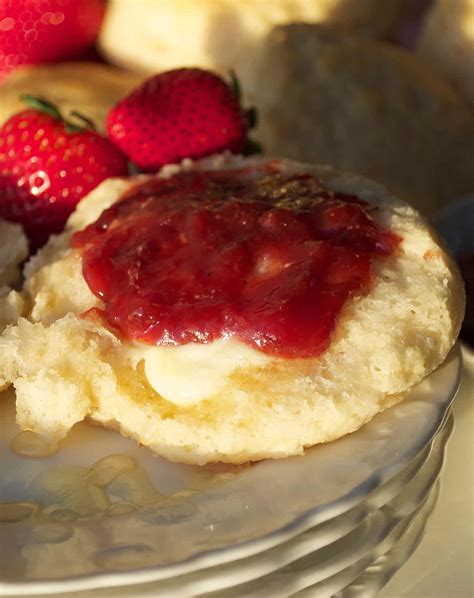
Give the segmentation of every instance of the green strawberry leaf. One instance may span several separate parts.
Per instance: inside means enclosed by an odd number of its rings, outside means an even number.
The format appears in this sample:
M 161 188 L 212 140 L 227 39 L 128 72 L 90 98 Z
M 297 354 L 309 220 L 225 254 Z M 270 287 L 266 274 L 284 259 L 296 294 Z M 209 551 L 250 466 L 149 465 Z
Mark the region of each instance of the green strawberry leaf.
M 239 102 L 240 104 L 241 98 L 241 86 L 237 76 L 234 70 L 231 69 L 229 73 L 230 79 L 230 86 L 234 94 Z
M 243 152 L 245 156 L 249 156 L 257 154 L 261 154 L 263 151 L 261 144 L 256 141 L 252 139 L 248 138 L 246 142 L 246 147 L 244 148 L 244 152 Z
M 254 107 L 251 108 L 246 110 L 245 112 L 248 124 L 248 126 L 251 130 L 253 127 L 254 129 L 257 124 L 258 120 L 258 116 L 257 111 Z
M 49 115 L 49 116 L 64 123 L 66 132 L 71 133 L 81 132 L 87 129 L 95 131 L 97 130 L 94 122 L 77 111 L 71 111 L 70 116 L 80 121 L 81 125 L 70 120 L 66 120 L 55 104 L 43 98 L 29 94 L 22 94 L 19 99 L 26 104 L 30 108 Z
M 47 100 L 46 99 L 28 94 L 22 94 L 19 99 L 29 107 L 35 110 L 48 114 L 53 118 L 59 120 L 64 120 L 64 119 L 61 113 L 55 105 Z
M 82 125 L 83 126 L 75 125 L 69 121 L 67 124 L 70 125 L 75 126 L 80 128 L 80 130 L 87 129 L 89 129 L 93 131 L 97 131 L 97 128 L 95 124 L 92 120 L 80 113 L 74 110 L 75 111 L 71 111 L 70 116 L 75 118 L 81 121 L 84 124 Z

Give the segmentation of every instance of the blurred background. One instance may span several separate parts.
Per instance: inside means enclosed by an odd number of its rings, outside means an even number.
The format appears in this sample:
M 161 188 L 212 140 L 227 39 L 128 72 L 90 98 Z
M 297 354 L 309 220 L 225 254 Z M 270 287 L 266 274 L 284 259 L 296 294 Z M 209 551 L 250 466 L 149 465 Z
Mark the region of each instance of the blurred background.
M 474 212 L 472 196 L 474 185 L 474 0 L 265 0 L 44 0 L 0 0 L 0 124 L 21 108 L 18 98 L 22 92 L 45 96 L 67 112 L 75 108 L 93 119 L 101 130 L 108 109 L 149 74 L 181 66 L 201 66 L 226 74 L 232 69 L 239 76 L 246 104 L 256 106 L 258 113 L 256 136 L 266 153 L 311 162 L 327 163 L 377 179 L 399 196 L 415 205 L 438 225 L 459 260 L 470 296 L 474 285 Z M 463 334 L 474 341 L 472 298 Z

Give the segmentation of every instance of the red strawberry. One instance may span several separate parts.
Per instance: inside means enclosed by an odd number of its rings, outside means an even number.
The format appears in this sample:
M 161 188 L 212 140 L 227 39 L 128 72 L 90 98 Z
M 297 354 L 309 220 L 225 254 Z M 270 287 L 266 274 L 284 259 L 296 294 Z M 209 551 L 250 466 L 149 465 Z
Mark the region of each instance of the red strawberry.
M 93 123 L 76 114 L 82 121 L 82 127 L 64 120 L 54 106 L 44 101 L 27 96 L 27 101 L 40 109 L 29 109 L 13 115 L 0 130 L 0 218 L 21 223 L 30 239 L 33 250 L 45 242 L 50 234 L 59 232 L 78 201 L 107 177 L 127 175 L 127 159 L 110 141 L 89 128 Z
M 37 64 L 76 57 L 92 45 L 97 35 L 104 15 L 105 5 L 104 0 L 0 0 L 0 81 L 7 72 L 22 64 Z
M 223 151 L 241 152 L 245 149 L 249 125 L 248 114 L 240 107 L 237 91 L 214 73 L 195 68 L 184 68 L 165 72 L 150 78 L 128 96 L 121 100 L 109 113 L 106 124 L 108 135 L 124 153 L 144 171 L 155 171 L 164 164 L 177 162 L 187 157 L 195 159 Z

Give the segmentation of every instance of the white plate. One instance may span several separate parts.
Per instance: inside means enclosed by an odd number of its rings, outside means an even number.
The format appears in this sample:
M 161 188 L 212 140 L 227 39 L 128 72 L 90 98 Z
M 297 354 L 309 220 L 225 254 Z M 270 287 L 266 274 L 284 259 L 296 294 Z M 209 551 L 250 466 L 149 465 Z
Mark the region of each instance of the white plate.
M 382 487 L 376 490 L 370 502 L 378 504 L 380 508 L 371 510 L 367 500 L 346 513 L 310 529 L 290 540 L 271 549 L 250 557 L 165 580 L 138 586 L 81 592 L 81 596 L 99 598 L 138 595 L 143 598 L 150 596 L 162 596 L 199 597 L 208 595 L 225 597 L 234 596 L 271 597 L 286 596 L 310 582 L 315 594 L 326 597 L 353 583 L 377 557 L 398 544 L 412 522 L 425 507 L 426 502 L 432 504 L 437 493 L 431 491 L 436 485 L 443 462 L 445 445 L 453 427 L 453 421 L 451 417 L 437 435 L 433 443 L 425 448 L 417 459 L 416 468 L 409 466 L 407 476 L 398 475 L 397 494 L 390 500 L 393 491 Z M 399 554 L 391 565 L 392 574 L 404 562 Z M 361 510 L 366 514 L 360 518 Z
M 150 582 L 244 558 L 271 548 L 360 504 L 371 491 L 403 469 L 430 441 L 442 423 L 459 384 L 461 365 L 460 351 L 456 349 L 441 368 L 410 393 L 403 403 L 378 416 L 361 430 L 336 442 L 309 450 L 305 457 L 262 463 L 216 475 L 209 470 L 169 463 L 111 432 L 84 424 L 77 427 L 60 452 L 45 460 L 23 459 L 14 454 L 7 448 L 17 432 L 12 422 L 12 399 L 6 398 L 0 414 L 2 435 L 0 501 L 33 501 L 37 503 L 24 506 L 25 518 L 18 523 L 0 523 L 0 552 L 5 556 L 0 573 L 1 592 L 30 593 L 75 590 Z M 135 512 L 111 517 L 109 503 L 120 498 L 136 504 Z M 176 492 L 194 485 L 202 488 L 187 495 L 176 496 Z M 95 466 L 98 460 L 112 454 L 121 454 Z M 137 460 L 133 469 L 130 456 Z M 171 493 L 175 498 L 163 501 Z M 29 509 L 35 510 L 26 518 Z

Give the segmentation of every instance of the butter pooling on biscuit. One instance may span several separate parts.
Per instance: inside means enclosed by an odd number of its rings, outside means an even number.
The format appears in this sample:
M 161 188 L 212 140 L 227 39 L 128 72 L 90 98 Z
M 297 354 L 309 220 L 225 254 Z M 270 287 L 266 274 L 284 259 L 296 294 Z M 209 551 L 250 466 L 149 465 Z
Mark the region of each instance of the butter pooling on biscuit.
M 389 196 L 383 187 L 356 176 L 340 174 L 332 169 L 282 161 L 283 172 L 306 172 L 320 177 L 329 189 L 355 194 L 380 207 L 374 215 L 380 225 L 400 235 L 403 240 L 391 259 L 374 263 L 375 281 L 368 295 L 352 298 L 344 308 L 328 349 L 317 359 L 288 360 L 265 356 L 264 362 L 255 363 L 248 359 L 227 370 L 214 387 L 208 385 L 206 395 L 188 404 L 160 396 L 147 376 L 142 347 L 118 339 L 99 323 L 81 318 L 80 313 L 100 304 L 83 279 L 80 255 L 68 247 L 71 233 L 93 221 L 140 178 L 107 180 L 92 192 L 70 218 L 67 232 L 53 239 L 26 267 L 25 296 L 29 304 L 28 316 L 6 330 L 0 341 L 0 378 L 15 385 L 17 397 L 17 418 L 20 425 L 58 441 L 77 422 L 88 417 L 106 426 L 116 428 L 169 459 L 193 463 L 224 461 L 234 463 L 299 454 L 308 446 L 334 439 L 359 428 L 377 413 L 403 399 L 405 392 L 441 364 L 455 341 L 463 314 L 464 296 L 459 274 L 418 212 Z M 182 168 L 234 168 L 253 162 L 221 157 L 194 164 L 186 162 Z M 162 170 L 162 177 L 175 173 L 177 166 Z M 216 366 L 210 354 L 208 368 Z M 187 369 L 184 364 L 181 375 L 185 378 Z

